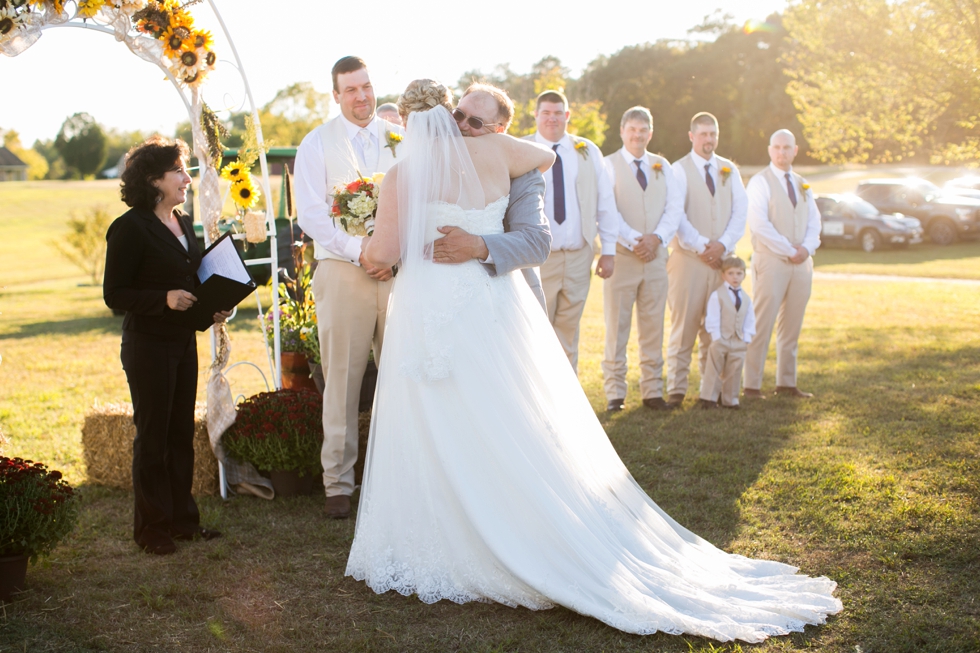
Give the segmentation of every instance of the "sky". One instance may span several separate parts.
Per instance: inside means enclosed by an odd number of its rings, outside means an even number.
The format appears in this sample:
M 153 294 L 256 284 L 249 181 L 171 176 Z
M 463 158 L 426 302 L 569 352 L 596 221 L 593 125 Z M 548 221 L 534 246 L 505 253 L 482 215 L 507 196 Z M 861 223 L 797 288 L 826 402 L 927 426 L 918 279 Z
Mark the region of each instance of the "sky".
M 330 68 L 339 57 L 354 54 L 366 60 L 378 96 L 399 93 L 413 78 L 430 77 L 453 85 L 466 70 L 488 71 L 505 62 L 517 73 L 527 73 L 535 62 L 549 55 L 557 56 L 576 78 L 595 57 L 612 54 L 627 46 L 667 39 L 691 39 L 688 30 L 716 11 L 720 0 L 690 0 L 683 2 L 620 0 L 595 0 L 589 13 L 573 3 L 500 1 L 490 2 L 379 1 L 346 5 L 318 0 L 215 0 L 239 55 L 257 108 L 265 104 L 281 89 L 295 82 L 312 82 L 319 92 L 330 91 Z M 26 146 L 38 139 L 54 139 L 64 119 L 76 112 L 87 112 L 106 128 L 173 133 L 176 124 L 187 119 L 187 112 L 177 92 L 158 68 L 139 59 L 110 35 L 80 28 L 48 28 L 31 48 L 13 59 L 0 55 L 0 130 L 15 129 Z M 244 86 L 234 66 L 235 59 L 207 0 L 191 9 L 198 25 L 214 32 L 219 67 L 204 86 L 204 98 L 216 111 L 248 108 Z M 786 9 L 786 0 L 725 0 L 724 9 L 738 24 Z

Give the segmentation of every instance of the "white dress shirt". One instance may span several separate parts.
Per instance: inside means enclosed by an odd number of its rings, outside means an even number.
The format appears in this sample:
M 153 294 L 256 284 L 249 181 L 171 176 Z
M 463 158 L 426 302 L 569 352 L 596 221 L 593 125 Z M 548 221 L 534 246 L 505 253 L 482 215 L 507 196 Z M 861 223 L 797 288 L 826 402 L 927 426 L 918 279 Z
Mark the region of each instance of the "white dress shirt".
M 720 289 L 716 290 L 709 296 L 704 323 L 705 330 L 710 334 L 712 340 L 721 340 L 721 311 L 718 296 L 718 291 L 728 292 L 734 304 L 735 296 L 732 291 L 733 287 L 725 281 Z M 750 343 L 756 332 L 754 311 L 750 302 L 743 323 L 743 340 L 746 344 Z M 739 292 L 744 306 L 747 296 L 744 290 L 740 288 Z
M 724 232 L 718 240 L 725 248 L 725 255 L 732 253 L 737 243 L 744 234 L 748 202 L 745 188 L 737 170 L 733 170 L 725 183 L 732 183 L 732 214 Z M 685 217 L 678 226 L 677 235 L 681 247 L 698 254 L 702 253 L 710 240 L 697 231 Z M 692 159 L 695 166 L 704 176 L 704 165 L 709 164 L 715 187 L 720 188 L 722 181 L 718 159 L 713 153 L 708 161 L 692 151 Z M 671 164 L 681 197 L 686 199 L 687 189 L 687 176 L 679 160 Z
M 640 159 L 640 167 L 646 176 L 648 183 L 655 179 L 656 174 L 664 174 L 666 185 L 666 202 L 663 214 L 654 233 L 664 245 L 670 242 L 682 221 L 686 219 L 684 208 L 684 195 L 678 189 L 673 171 L 670 165 L 665 166 L 659 173 L 654 171 L 645 152 Z M 623 221 L 629 233 L 624 237 L 622 229 L 618 238 L 618 242 L 632 251 L 638 240 L 643 234 L 631 228 L 627 224 Z M 619 152 L 635 175 L 637 159 L 623 146 Z M 611 161 L 604 160 L 607 175 L 611 185 L 615 187 L 615 169 Z
M 552 235 L 552 251 L 581 249 L 587 244 L 583 236 L 581 211 L 577 195 L 576 182 L 580 163 L 593 165 L 596 173 L 597 191 L 597 229 L 601 245 L 601 255 L 614 255 L 618 237 L 630 238 L 632 230 L 625 222 L 616 207 L 612 186 L 606 173 L 601 151 L 592 143 L 588 141 L 587 160 L 575 148 L 567 133 L 556 143 L 547 140 L 536 131 L 534 137 L 535 141 L 552 149 L 558 144 L 557 153 L 562 159 L 565 199 L 565 220 L 560 226 L 554 219 L 554 194 L 553 167 L 543 174 L 546 182 L 545 211 L 548 218 Z
M 327 187 L 328 176 L 324 160 L 323 147 L 319 129 L 315 129 L 305 137 L 298 148 L 294 166 L 294 187 L 298 218 L 297 222 L 302 230 L 328 250 L 354 264 L 359 265 L 362 237 L 349 235 L 335 224 L 331 213 L 333 189 Z M 364 166 L 363 140 L 357 136 L 362 129 L 341 115 L 339 119 L 343 123 L 359 164 Z M 377 116 L 365 127 L 372 135 L 372 146 L 378 150 L 375 162 L 380 155 L 380 143 L 378 137 Z M 373 172 L 365 169 L 362 174 Z
M 748 204 L 748 224 L 754 236 L 759 239 L 774 253 L 790 257 L 796 255 L 796 249 L 787 238 L 778 232 L 770 219 L 768 214 L 771 197 L 771 187 L 762 174 L 757 174 L 750 181 L 747 188 Z M 797 185 L 797 180 L 791 175 L 798 200 L 805 197 L 808 210 L 807 225 L 802 245 L 812 256 L 820 245 L 821 218 L 811 188 L 805 191 Z M 783 191 L 789 196 L 784 184 L 786 172 L 770 163 L 769 169 L 783 184 Z

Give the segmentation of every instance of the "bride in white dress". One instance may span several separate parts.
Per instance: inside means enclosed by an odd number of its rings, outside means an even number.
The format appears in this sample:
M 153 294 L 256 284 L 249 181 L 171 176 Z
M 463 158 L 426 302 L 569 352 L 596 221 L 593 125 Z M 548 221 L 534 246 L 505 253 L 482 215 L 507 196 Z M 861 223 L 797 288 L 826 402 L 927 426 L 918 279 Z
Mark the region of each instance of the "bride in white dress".
M 434 264 L 426 255 L 440 225 L 459 225 L 472 234 L 501 233 L 510 179 L 535 167 L 548 168 L 554 158 L 550 150 L 502 135 L 462 138 L 450 114 L 451 93 L 433 81 L 413 81 L 401 99 L 408 116 L 406 142 L 400 147 L 398 162 L 384 181 L 375 234 L 366 246 L 366 258 L 380 268 L 402 260 L 391 298 L 355 535 L 346 572 L 379 593 L 394 590 L 404 595 L 417 594 L 422 601 L 491 601 L 538 610 L 559 604 L 632 634 L 685 633 L 718 639 L 754 642 L 823 622 L 842 608 L 831 579 L 801 576 L 793 566 L 725 553 L 676 523 L 645 494 L 624 466 L 599 423 L 545 315 L 520 274 L 490 277 L 480 263 Z

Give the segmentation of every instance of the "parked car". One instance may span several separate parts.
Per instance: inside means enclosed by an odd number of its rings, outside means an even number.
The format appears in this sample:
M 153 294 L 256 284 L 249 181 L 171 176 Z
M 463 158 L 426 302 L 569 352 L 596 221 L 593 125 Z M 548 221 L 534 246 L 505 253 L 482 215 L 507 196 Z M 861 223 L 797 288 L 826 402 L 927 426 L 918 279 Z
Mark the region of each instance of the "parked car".
M 883 213 L 900 213 L 918 218 L 925 232 L 934 243 L 947 246 L 962 237 L 980 236 L 980 200 L 947 192 L 927 180 L 915 178 L 901 179 L 875 179 L 861 182 L 857 189 L 857 195 L 869 202 Z
M 903 247 L 922 242 L 923 229 L 918 219 L 899 215 L 885 215 L 868 202 L 852 194 L 818 195 L 815 200 L 821 215 L 821 243 L 828 246 L 858 246 L 866 252 L 873 252 L 885 246 Z
M 974 175 L 968 175 L 962 177 L 956 178 L 946 182 L 943 188 L 945 191 L 959 195 L 964 195 L 976 198 L 980 198 L 980 176 Z

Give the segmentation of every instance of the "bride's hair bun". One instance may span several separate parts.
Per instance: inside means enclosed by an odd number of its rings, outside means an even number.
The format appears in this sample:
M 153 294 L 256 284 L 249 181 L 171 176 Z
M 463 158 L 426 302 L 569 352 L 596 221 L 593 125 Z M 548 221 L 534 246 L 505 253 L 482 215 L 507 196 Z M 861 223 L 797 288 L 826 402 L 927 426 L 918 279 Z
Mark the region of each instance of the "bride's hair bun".
M 411 82 L 399 98 L 397 104 L 400 115 L 405 120 L 410 113 L 427 111 L 441 105 L 451 112 L 453 96 L 452 92 L 445 86 L 431 79 L 419 79 Z

